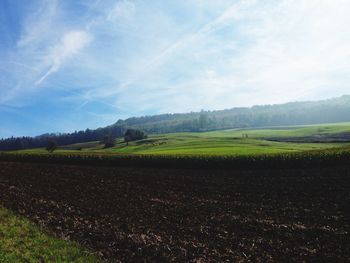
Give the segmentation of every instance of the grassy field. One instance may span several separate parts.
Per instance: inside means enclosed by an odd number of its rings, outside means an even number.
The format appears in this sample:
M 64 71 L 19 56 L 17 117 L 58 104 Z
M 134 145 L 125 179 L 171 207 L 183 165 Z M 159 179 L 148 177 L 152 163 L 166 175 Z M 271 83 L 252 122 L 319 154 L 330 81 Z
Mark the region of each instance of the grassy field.
M 104 149 L 102 145 L 97 142 L 90 142 L 60 147 L 56 152 L 61 153 L 83 152 L 131 154 L 147 154 L 170 155 L 246 155 L 259 154 L 282 153 L 296 152 L 319 149 L 324 149 L 343 146 L 349 144 L 345 142 L 306 142 L 311 137 L 317 138 L 345 134 L 350 134 L 350 123 L 338 123 L 334 124 L 329 124 L 302 126 L 277 127 L 254 129 L 242 129 L 195 133 L 179 133 L 156 135 L 150 135 L 148 139 L 130 143 L 127 146 L 122 139 L 117 139 L 116 147 Z M 305 142 L 300 143 L 296 142 L 292 142 L 278 141 L 278 138 L 301 138 L 308 137 Z M 46 149 L 34 149 L 18 151 L 24 153 L 45 153 Z M 249 138 L 242 138 L 246 134 Z
M 0 206 L 0 262 L 12 263 L 27 262 L 79 262 L 83 263 L 94 262 L 103 262 L 92 255 L 84 249 L 75 243 L 51 237 L 44 233 L 37 227 L 27 220 L 16 216 L 4 208 Z

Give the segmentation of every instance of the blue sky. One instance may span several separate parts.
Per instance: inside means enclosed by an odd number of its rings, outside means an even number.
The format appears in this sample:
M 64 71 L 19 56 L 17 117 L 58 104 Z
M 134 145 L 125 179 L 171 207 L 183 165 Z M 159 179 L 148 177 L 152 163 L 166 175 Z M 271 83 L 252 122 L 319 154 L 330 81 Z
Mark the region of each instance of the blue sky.
M 273 0 L 260 1 L 248 0 L 191 0 L 185 1 L 165 0 L 30 0 L 0 0 L 0 137 L 34 135 L 46 132 L 66 132 L 109 125 L 121 118 L 161 113 L 221 109 L 259 104 L 272 104 L 298 100 L 315 100 L 349 94 L 350 66 L 350 0 Z

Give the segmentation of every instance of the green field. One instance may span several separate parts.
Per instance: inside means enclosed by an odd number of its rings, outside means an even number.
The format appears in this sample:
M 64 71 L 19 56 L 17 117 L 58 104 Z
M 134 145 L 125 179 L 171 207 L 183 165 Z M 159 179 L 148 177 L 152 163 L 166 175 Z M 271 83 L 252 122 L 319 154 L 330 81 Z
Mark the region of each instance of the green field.
M 292 138 L 313 137 L 318 136 L 324 138 L 335 135 L 350 134 L 350 123 L 337 123 L 333 124 L 312 125 L 304 126 L 275 127 L 254 129 L 239 129 L 197 133 L 179 133 L 155 135 L 149 135 L 148 139 L 129 143 L 127 146 L 121 137 L 115 141 L 118 143 L 112 148 L 104 149 L 102 145 L 97 142 L 91 142 L 59 147 L 56 153 L 70 153 L 74 152 L 89 153 L 141 154 L 180 155 L 245 155 L 295 152 L 310 150 L 331 148 L 344 146 L 350 144 L 345 141 L 339 142 L 302 142 L 302 143 L 278 141 L 272 141 L 281 138 Z M 46 149 L 40 149 L 22 150 L 21 153 L 45 153 Z M 242 138 L 247 134 L 248 138 Z
M 76 243 L 63 240 L 52 237 L 44 233 L 36 226 L 27 220 L 13 214 L 0 206 L 0 262 L 16 263 L 21 262 L 79 262 L 83 263 L 102 262 L 102 261 L 88 252 Z

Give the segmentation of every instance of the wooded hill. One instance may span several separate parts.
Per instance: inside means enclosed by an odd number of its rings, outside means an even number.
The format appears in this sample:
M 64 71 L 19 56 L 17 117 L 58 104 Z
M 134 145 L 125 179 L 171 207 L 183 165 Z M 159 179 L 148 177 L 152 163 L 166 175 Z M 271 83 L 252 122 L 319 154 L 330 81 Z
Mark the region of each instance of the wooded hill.
M 45 134 L 35 137 L 13 137 L 0 140 L 0 150 L 11 150 L 41 147 L 45 147 L 49 139 L 55 140 L 58 145 L 65 145 L 84 142 L 101 140 L 104 136 L 109 135 L 116 137 L 122 137 L 128 127 L 142 130 L 149 134 L 184 132 L 195 132 L 239 128 L 245 128 L 275 126 L 305 125 L 310 124 L 342 122 L 350 121 L 350 95 L 344 95 L 344 96 L 327 100 L 302 102 L 294 102 L 283 104 L 235 108 L 223 110 L 194 112 L 177 114 L 164 114 L 151 116 L 135 117 L 124 120 L 119 120 L 114 124 L 106 127 L 93 130 L 89 129 L 82 131 L 64 134 Z

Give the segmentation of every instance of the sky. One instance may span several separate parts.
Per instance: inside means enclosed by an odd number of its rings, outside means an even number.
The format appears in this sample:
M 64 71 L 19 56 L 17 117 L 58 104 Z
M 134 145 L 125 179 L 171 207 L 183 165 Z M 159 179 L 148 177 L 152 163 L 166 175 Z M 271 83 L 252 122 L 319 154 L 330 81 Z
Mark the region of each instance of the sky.
M 65 132 L 106 126 L 128 117 L 168 113 L 223 109 L 261 104 L 274 104 L 292 101 L 315 100 L 350 94 L 350 0 L 188 0 L 184 1 L 170 0 L 0 0 L 0 137 L 36 135 L 48 132 Z

